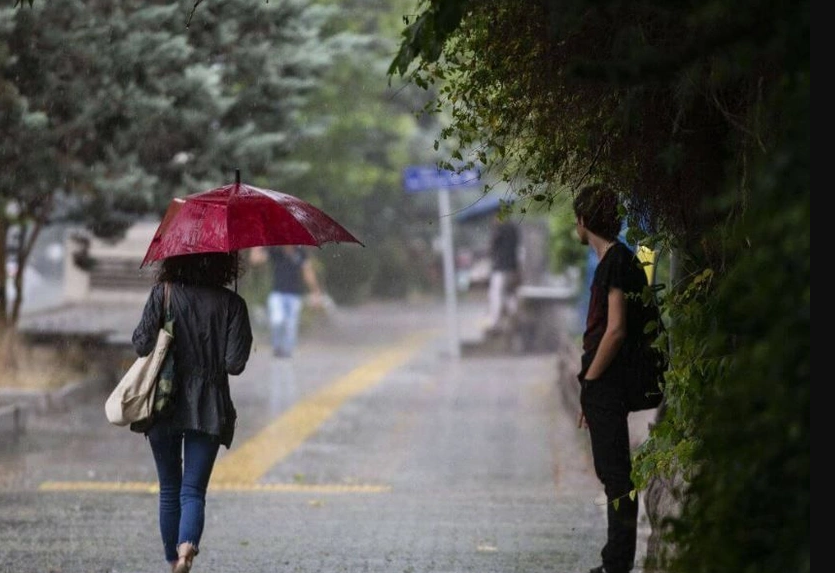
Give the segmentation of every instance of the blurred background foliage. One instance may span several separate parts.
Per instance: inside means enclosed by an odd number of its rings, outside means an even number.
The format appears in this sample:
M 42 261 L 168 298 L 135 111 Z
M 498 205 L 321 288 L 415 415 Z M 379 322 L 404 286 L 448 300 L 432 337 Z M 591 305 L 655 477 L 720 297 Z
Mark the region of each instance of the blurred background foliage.
M 245 183 L 287 192 L 314 203 L 350 229 L 364 244 L 312 250 L 328 293 L 339 303 L 356 303 L 373 296 L 397 297 L 435 288 L 432 242 L 437 231 L 437 210 L 433 193 L 407 197 L 400 182 L 403 166 L 435 163 L 440 155 L 432 146 L 438 123 L 415 112 L 428 100 L 425 93 L 406 82 L 391 82 L 386 72 L 411 2 L 401 0 L 368 2 L 320 0 L 194 2 L 188 1 L 67 2 L 10 2 L 0 8 L 0 124 L 6 136 L 0 144 L 0 260 L 0 283 L 6 284 L 6 268 L 24 268 L 44 225 L 79 222 L 100 238 L 118 241 L 135 220 L 160 218 L 171 198 L 230 183 L 238 167 Z M 8 300 L 0 288 L 0 331 L 18 322 L 22 296 Z M 251 278 L 242 280 L 243 293 L 262 305 L 263 275 L 253 268 Z

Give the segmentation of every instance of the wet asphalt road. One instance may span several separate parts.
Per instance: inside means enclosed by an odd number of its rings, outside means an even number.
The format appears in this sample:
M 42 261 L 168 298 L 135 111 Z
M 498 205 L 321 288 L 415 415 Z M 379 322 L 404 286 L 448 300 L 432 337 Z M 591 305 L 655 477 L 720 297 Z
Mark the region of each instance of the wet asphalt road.
M 556 354 L 450 357 L 443 302 L 395 303 L 340 309 L 325 323 L 303 333 L 297 354 L 291 360 L 272 358 L 265 340 L 259 339 L 245 373 L 232 379 L 232 392 L 240 417 L 233 448 L 221 452 L 208 494 L 205 531 L 193 572 L 394 573 L 580 573 L 598 564 L 605 526 L 600 487 L 591 469 L 586 432 L 576 428 L 574 414 L 559 386 Z M 148 573 L 169 571 L 162 556 L 157 526 L 155 475 L 150 451 L 143 437 L 109 425 L 103 413 L 104 391 L 66 412 L 30 417 L 26 434 L 0 448 L 0 573 Z M 463 301 L 458 309 L 461 340 L 478 333 L 482 303 Z

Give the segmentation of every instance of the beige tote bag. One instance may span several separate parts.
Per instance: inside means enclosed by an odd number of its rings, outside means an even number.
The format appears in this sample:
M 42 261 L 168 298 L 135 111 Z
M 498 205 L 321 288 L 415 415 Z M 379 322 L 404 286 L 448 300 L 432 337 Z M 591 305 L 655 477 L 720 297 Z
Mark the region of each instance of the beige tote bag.
M 164 359 L 173 339 L 172 335 L 163 328 L 160 327 L 155 347 L 149 355 L 142 357 L 138 357 L 106 400 L 105 410 L 108 421 L 116 426 L 124 426 L 149 418 L 152 412 L 158 377 Z M 166 282 L 165 289 L 165 307 L 167 308 L 169 296 L 169 286 Z

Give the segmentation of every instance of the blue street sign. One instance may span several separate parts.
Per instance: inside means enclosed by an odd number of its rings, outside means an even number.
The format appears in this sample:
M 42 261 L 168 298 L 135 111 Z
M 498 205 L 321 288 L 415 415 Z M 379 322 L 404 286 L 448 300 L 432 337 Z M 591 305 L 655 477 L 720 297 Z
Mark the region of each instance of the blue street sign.
M 459 172 L 451 170 L 440 169 L 435 166 L 409 166 L 403 170 L 403 186 L 406 192 L 410 193 L 442 189 L 460 189 L 480 186 L 479 176 L 479 170 L 474 168 Z

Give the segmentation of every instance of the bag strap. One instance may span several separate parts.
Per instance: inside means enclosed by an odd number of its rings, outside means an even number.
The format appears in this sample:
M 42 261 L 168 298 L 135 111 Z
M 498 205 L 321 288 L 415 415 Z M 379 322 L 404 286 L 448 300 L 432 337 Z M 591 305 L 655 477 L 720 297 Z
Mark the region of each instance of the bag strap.
M 163 322 L 165 323 L 171 319 L 170 297 L 171 299 L 171 287 L 170 283 L 166 281 L 164 284 L 164 317 Z
M 650 286 L 652 294 L 652 303 L 657 311 L 658 313 L 658 328 L 659 332 L 666 332 L 666 326 L 663 321 L 661 310 L 658 299 L 657 293 L 667 287 L 663 284 L 654 284 Z

